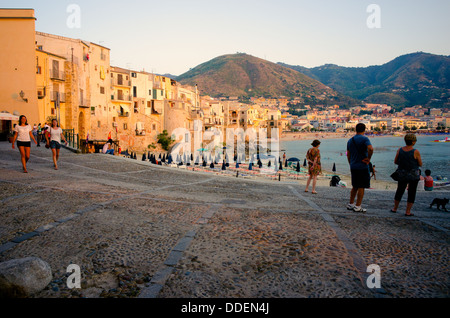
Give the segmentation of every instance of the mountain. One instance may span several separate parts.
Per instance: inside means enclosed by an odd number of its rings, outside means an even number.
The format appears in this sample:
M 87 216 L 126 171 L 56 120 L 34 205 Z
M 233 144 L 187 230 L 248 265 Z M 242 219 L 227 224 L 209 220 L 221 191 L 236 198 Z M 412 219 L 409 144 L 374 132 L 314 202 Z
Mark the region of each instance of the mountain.
M 202 93 L 214 97 L 225 97 L 234 96 L 245 99 L 252 97 L 259 97 L 276 98 L 282 96 L 290 98 L 297 97 L 301 98 L 303 102 L 311 104 L 349 102 L 349 98 L 337 92 L 318 81 L 307 76 L 302 73 L 280 65 L 243 53 L 225 55 L 217 57 L 194 68 L 176 78 L 176 80 L 183 84 L 192 85 L 198 84 Z
M 432 107 L 450 107 L 450 57 L 419 52 L 401 56 L 383 65 L 362 68 L 352 67 L 343 67 L 331 64 L 327 64 L 319 67 L 309 68 L 278 63 L 280 65 L 297 71 L 319 81 L 341 93 L 353 98 L 375 103 L 384 103 L 396 106 L 409 106 L 420 105 Z

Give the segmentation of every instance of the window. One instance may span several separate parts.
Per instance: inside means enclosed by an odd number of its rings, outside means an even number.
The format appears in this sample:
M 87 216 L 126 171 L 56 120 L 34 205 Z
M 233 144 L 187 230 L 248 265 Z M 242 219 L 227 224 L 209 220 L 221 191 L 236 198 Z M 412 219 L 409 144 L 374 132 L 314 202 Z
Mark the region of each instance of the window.
M 127 123 L 124 123 L 123 125 L 123 129 L 126 130 L 127 130 L 128 126 L 127 128 Z
M 101 126 L 101 121 L 98 121 L 97 124 L 98 128 L 102 127 Z
M 52 61 L 53 73 L 53 77 L 58 78 L 59 78 L 59 61 L 55 60 Z
M 100 87 L 100 94 L 105 94 L 105 87 Z
M 91 107 L 91 115 L 95 115 L 95 107 Z

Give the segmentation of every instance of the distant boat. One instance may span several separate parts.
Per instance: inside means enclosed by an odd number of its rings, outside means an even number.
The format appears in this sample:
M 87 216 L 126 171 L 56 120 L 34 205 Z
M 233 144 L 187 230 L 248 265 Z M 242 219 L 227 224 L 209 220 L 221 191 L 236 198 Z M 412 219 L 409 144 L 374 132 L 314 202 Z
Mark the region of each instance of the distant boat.
M 430 142 L 450 142 L 450 141 L 449 137 L 445 137 L 447 138 L 440 140 L 436 140 Z

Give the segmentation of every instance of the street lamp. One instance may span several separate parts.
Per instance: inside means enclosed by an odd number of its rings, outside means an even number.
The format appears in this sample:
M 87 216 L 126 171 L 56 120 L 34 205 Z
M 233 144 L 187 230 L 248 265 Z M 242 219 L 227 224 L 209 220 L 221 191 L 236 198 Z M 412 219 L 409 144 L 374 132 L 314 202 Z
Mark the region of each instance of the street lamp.
M 25 94 L 22 89 L 20 93 L 19 94 L 19 95 L 22 99 L 24 101 L 27 103 L 28 103 L 28 99 L 23 97 L 25 96 Z

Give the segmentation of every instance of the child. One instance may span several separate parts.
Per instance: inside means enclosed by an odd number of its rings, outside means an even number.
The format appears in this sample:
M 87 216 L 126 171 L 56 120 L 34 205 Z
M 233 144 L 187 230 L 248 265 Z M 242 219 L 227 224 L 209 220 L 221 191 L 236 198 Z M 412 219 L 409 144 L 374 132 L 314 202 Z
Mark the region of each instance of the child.
M 433 178 L 431 176 L 431 172 L 428 168 L 425 172 L 425 182 L 424 187 L 425 191 L 432 191 L 433 189 Z

